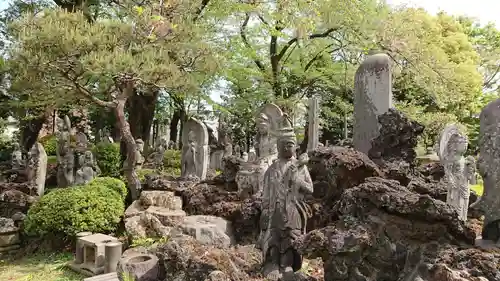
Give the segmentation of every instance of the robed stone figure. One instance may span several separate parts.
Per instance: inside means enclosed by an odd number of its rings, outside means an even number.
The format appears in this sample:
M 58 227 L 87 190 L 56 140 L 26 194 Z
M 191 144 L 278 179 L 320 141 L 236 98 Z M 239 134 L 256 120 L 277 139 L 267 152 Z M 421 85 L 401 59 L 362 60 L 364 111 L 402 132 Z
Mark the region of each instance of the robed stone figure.
M 300 269 L 302 265 L 302 258 L 292 244 L 297 237 L 305 233 L 306 221 L 310 213 L 307 206 L 303 200 L 305 194 L 313 192 L 313 187 L 309 172 L 306 165 L 307 161 L 307 154 L 301 155 L 301 159 L 296 159 L 296 137 L 289 120 L 285 114 L 284 123 L 278 133 L 278 157 L 267 170 L 264 176 L 263 195 L 263 205 L 260 223 L 261 227 L 260 245 L 263 252 L 263 273 L 267 280 L 277 280 L 285 274 L 292 274 Z

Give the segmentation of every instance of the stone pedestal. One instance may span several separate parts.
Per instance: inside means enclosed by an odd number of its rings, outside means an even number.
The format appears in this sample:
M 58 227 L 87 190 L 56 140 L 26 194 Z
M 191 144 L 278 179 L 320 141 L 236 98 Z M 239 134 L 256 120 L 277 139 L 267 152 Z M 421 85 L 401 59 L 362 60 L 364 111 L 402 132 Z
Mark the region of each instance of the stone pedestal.
M 80 237 L 81 238 L 92 235 L 92 233 L 90 232 L 81 232 L 76 235 L 77 240 L 76 242 L 75 261 L 76 264 L 80 264 L 83 263 L 83 245 L 80 241 Z
M 17 251 L 20 246 L 19 229 L 15 225 L 13 220 L 8 218 L 0 218 L 0 255 L 5 254 L 10 254 Z
M 104 273 L 105 266 L 106 256 L 105 248 L 107 243 L 114 243 L 118 242 L 118 239 L 114 237 L 102 234 L 84 235 L 82 232 L 83 237 L 79 237 L 77 243 L 77 256 L 74 261 L 69 264 L 69 267 L 76 271 L 89 276 L 98 275 Z

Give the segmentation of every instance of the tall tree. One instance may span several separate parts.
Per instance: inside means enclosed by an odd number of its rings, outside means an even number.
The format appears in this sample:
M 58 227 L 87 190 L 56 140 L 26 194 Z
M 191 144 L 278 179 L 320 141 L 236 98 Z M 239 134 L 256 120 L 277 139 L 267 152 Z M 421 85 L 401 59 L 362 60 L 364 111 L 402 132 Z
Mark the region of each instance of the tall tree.
M 32 80 L 44 85 L 45 89 L 42 96 L 34 91 L 30 97 L 30 102 L 39 103 L 47 100 L 67 103 L 83 99 L 96 105 L 111 109 L 114 113 L 126 145 L 127 159 L 124 164 L 125 176 L 134 199 L 140 186 L 135 169 L 137 158 L 137 147 L 125 114 L 126 103 L 138 92 L 182 87 L 187 90 L 198 87 L 192 70 L 210 72 L 217 68 L 210 47 L 197 39 L 200 35 L 200 27 L 193 23 L 190 11 L 194 7 L 181 1 L 163 3 L 163 6 L 153 4 L 150 8 L 136 7 L 121 7 L 121 12 L 127 14 L 123 19 L 113 18 L 90 23 L 82 12 L 71 13 L 61 10 L 47 10 L 41 15 L 28 14 L 13 24 L 10 31 L 18 38 L 9 55 L 10 67 L 19 75 L 13 78 L 14 86 Z

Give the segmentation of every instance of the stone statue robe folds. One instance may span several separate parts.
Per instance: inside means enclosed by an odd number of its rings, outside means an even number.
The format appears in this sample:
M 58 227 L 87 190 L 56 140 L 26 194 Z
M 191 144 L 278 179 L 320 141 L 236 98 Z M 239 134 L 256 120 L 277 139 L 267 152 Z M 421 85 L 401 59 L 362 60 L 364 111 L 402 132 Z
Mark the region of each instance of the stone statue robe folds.
M 295 239 L 305 232 L 307 218 L 304 211 L 303 198 L 303 193 L 312 193 L 313 187 L 309 172 L 306 166 L 302 164 L 294 157 L 287 159 L 281 158 L 275 161 L 267 170 L 264 176 L 263 205 L 263 212 L 261 215 L 261 243 L 264 259 L 264 266 L 268 265 L 279 264 L 280 271 L 289 267 L 296 271 L 300 269 L 302 264 L 302 258 L 294 248 L 292 244 Z

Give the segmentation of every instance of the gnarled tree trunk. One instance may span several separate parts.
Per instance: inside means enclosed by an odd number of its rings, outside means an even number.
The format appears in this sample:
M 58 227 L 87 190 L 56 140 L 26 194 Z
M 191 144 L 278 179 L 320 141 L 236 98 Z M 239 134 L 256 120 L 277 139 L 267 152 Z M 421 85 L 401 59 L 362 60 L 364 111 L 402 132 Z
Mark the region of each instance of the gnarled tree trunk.
M 155 109 L 158 96 L 158 91 L 156 91 L 145 95 L 139 95 L 135 94 L 127 100 L 127 106 L 128 117 L 129 122 L 131 131 L 134 138 L 141 138 L 147 145 L 150 137 L 151 129 L 154 117 Z
M 133 95 L 133 87 L 132 82 L 129 81 L 118 98 L 114 110 L 117 120 L 117 124 L 120 129 L 121 137 L 126 149 L 126 159 L 123 165 L 124 173 L 132 200 L 138 199 L 141 186 L 139 178 L 136 172 L 137 154 L 137 147 L 134 138 L 130 129 L 130 125 L 126 119 L 125 114 L 125 109 L 127 98 Z

